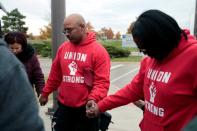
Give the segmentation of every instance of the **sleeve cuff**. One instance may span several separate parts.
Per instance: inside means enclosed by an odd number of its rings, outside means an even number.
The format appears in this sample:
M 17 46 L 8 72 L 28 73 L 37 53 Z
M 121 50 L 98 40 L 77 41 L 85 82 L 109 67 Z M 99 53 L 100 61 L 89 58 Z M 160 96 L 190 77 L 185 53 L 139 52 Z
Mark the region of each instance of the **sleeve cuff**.
M 42 91 L 42 96 L 47 97 L 49 96 L 49 93 L 43 92 Z

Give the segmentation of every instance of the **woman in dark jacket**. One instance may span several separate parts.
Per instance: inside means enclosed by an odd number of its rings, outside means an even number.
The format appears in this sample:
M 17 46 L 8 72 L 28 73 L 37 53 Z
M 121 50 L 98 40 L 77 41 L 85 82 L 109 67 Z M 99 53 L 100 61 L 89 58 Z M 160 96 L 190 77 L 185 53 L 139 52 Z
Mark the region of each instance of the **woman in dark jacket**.
M 39 97 L 40 94 L 45 83 L 44 78 L 44 74 L 43 74 L 41 69 L 40 64 L 36 55 L 35 51 L 31 45 L 29 44 L 27 44 L 27 40 L 24 34 L 20 32 L 10 32 L 5 35 L 5 40 L 7 43 L 9 48 L 16 56 L 24 65 L 26 69 L 26 70 L 29 80 L 32 85 L 32 87 L 35 87 L 38 97 Z

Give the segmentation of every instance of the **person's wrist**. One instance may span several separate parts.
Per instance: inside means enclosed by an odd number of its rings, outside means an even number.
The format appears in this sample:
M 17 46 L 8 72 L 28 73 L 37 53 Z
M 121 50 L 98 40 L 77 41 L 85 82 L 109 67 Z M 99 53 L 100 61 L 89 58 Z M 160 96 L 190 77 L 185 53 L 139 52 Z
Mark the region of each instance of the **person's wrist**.
M 48 95 L 50 94 L 43 92 L 41 94 L 42 97 L 48 98 Z

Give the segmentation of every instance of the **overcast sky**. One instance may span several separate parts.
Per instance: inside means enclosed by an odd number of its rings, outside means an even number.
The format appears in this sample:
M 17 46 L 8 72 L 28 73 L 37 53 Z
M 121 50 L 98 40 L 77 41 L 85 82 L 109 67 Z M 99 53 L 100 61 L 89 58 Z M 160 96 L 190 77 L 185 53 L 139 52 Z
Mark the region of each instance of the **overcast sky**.
M 193 33 L 194 22 L 195 4 L 195 0 L 66 0 L 66 15 L 73 13 L 78 13 L 82 14 L 87 21 L 91 22 L 97 32 L 103 27 L 109 28 L 110 26 L 114 32 L 120 31 L 122 34 L 126 32 L 131 22 L 135 20 L 137 16 L 141 14 L 144 11 L 150 9 L 158 9 L 174 17 L 182 28 L 186 28 L 190 29 L 191 33 Z M 39 32 L 39 29 L 46 25 L 50 22 L 50 13 L 51 9 L 50 0 L 1 0 L 1 4 L 2 3 L 8 12 L 18 7 L 19 12 L 26 16 L 26 24 L 29 28 L 28 32 L 38 36 Z M 0 17 L 5 15 L 1 10 L 0 12 Z

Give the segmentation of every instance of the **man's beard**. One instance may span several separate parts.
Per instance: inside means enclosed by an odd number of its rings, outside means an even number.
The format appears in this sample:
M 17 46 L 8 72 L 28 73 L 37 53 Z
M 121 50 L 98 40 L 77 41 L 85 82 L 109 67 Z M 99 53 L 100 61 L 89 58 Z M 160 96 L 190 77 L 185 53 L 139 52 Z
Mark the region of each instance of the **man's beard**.
M 81 43 L 82 39 L 82 37 L 74 37 L 76 38 L 71 37 L 67 37 L 71 43 L 76 44 L 74 45 L 79 45 Z

